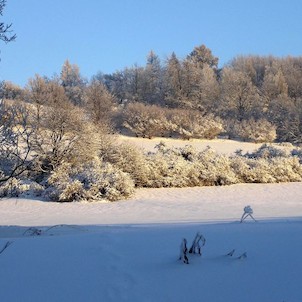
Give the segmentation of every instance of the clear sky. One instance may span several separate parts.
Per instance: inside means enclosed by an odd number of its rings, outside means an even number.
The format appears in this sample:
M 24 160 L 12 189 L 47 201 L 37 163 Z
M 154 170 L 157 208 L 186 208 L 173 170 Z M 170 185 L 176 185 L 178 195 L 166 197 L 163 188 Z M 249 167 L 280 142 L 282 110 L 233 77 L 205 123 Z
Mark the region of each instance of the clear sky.
M 5 44 L 0 41 L 0 80 L 8 80 L 23 86 L 29 78 L 37 74 L 51 76 L 55 73 L 59 74 L 62 66 L 66 59 L 80 67 L 81 74 L 88 79 L 98 72 L 111 73 L 133 64 L 144 65 L 148 53 L 152 49 L 163 61 L 174 51 L 178 57 L 183 58 L 192 51 L 194 47 L 204 44 L 219 58 L 221 67 L 237 55 L 252 55 L 298 56 L 302 55 L 302 0 L 7 0 L 7 4 L 1 18 L 2 22 L 13 23 L 13 28 L 18 37 L 14 43 Z

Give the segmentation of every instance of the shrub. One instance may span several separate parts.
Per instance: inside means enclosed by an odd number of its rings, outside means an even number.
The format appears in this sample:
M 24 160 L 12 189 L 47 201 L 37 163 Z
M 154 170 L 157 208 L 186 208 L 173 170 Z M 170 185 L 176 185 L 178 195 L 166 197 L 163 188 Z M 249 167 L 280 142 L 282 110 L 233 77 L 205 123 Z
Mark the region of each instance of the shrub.
M 302 163 L 302 148 L 295 148 L 297 149 L 293 149 L 291 152 L 291 155 L 298 158 L 300 162 L 301 165 Z
M 260 158 L 269 159 L 277 157 L 287 157 L 291 154 L 283 149 L 282 149 L 272 146 L 265 144 L 264 144 L 254 152 L 249 153 L 249 152 L 244 155 L 245 157 L 252 158 Z
M 252 153 L 248 153 L 244 155 L 238 155 L 233 158 L 232 163 L 232 167 L 242 182 L 250 183 L 248 182 L 266 183 L 300 181 L 302 176 L 302 166 L 299 161 L 299 157 L 293 156 L 288 152 L 268 145 L 262 145 L 259 149 Z
M 148 168 L 146 160 L 146 157 L 143 152 L 133 145 L 126 143 L 120 144 L 112 144 L 111 148 L 102 153 L 102 157 L 105 162 L 108 162 L 120 170 L 130 175 L 134 182 L 136 187 L 141 187 L 145 186 L 148 181 Z
M 273 142 L 276 138 L 276 127 L 265 119 L 256 120 L 252 118 L 253 119 L 245 120 L 241 121 L 241 122 L 233 120 L 228 120 L 226 123 L 226 130 L 230 138 L 239 138 L 245 141 L 249 141 L 257 143 L 266 142 Z
M 181 187 L 194 186 L 198 185 L 198 180 L 197 175 L 194 175 L 195 172 L 193 163 L 186 161 L 183 157 L 176 154 L 171 149 L 170 152 L 165 153 L 165 154 L 158 152 L 147 155 L 147 164 L 149 171 L 149 176 L 147 181 L 146 186 L 151 187 Z
M 215 117 L 212 115 L 203 115 L 199 112 L 194 110 L 178 109 L 169 109 L 156 106 L 145 105 L 141 103 L 129 103 L 124 112 L 124 126 L 132 131 L 137 136 L 151 138 L 155 136 L 163 137 L 161 136 L 179 137 L 185 139 L 196 138 L 213 139 L 223 130 L 222 123 L 219 118 Z
M 27 180 L 23 180 L 15 178 L 10 178 L 9 180 L 3 183 L 0 187 L 0 197 L 20 197 L 28 195 L 35 196 L 40 196 L 44 190 L 43 186 L 33 181 Z
M 232 166 L 237 176 L 242 183 L 272 183 L 277 182 L 271 170 L 271 167 L 269 163 L 266 159 L 260 159 L 235 158 L 233 161 Z
M 162 108 L 154 105 L 150 106 L 145 105 L 141 103 L 131 103 L 126 106 L 124 113 L 124 121 L 123 125 L 127 128 L 138 137 L 144 137 L 151 138 L 155 136 L 163 136 L 165 131 L 166 118 L 165 117 L 164 112 Z
M 200 152 L 198 156 L 200 176 L 201 182 L 204 185 L 227 185 L 237 183 L 238 179 L 236 175 L 232 169 L 230 160 L 227 156 L 223 155 L 219 155 L 212 149 L 209 147 L 204 150 L 205 151 Z
M 166 116 L 168 123 L 169 127 L 170 136 L 176 136 L 185 139 L 195 138 L 210 139 L 214 138 L 223 131 L 222 123 L 219 118 L 217 118 L 212 115 L 203 115 L 199 112 L 194 110 L 176 109 L 170 109 L 166 111 Z
M 44 195 L 46 197 L 56 201 L 67 202 L 85 200 L 90 201 L 104 199 L 112 201 L 129 197 L 134 191 L 134 183 L 129 175 L 114 167 L 111 164 L 96 160 L 96 161 L 84 164 L 78 167 L 73 167 L 69 164 L 64 164 L 55 169 L 47 181 L 48 187 Z

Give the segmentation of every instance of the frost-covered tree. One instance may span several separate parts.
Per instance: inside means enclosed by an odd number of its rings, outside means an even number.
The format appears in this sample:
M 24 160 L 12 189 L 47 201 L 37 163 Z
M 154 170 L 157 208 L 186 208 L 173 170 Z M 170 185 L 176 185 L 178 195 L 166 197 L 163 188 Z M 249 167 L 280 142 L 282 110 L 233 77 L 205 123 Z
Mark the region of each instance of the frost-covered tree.
M 284 75 L 285 80 L 288 87 L 288 96 L 295 101 L 296 100 L 300 98 L 302 98 L 302 87 L 301 83 L 302 77 L 302 58 L 301 56 L 297 57 L 292 57 L 288 56 L 288 57 L 283 58 L 280 63 L 283 75 Z
M 27 107 L 20 103 L 9 103 L 1 100 L 0 105 L 0 183 L 5 182 L 21 175 L 29 169 L 31 165 L 31 160 L 34 155 L 30 154 L 32 150 L 31 141 L 34 129 L 30 125 L 30 113 Z
M 58 107 L 56 103 L 55 103 L 42 109 L 40 117 L 39 126 L 36 128 L 32 142 L 34 150 L 38 155 L 36 163 L 36 169 L 45 173 L 49 173 L 64 162 L 76 164 L 79 162 L 85 162 L 96 156 L 99 141 L 98 136 L 98 131 L 95 126 L 88 122 L 83 110 L 76 107 L 69 102 L 62 99 Z M 33 124 L 35 125 L 36 121 L 34 119 Z
M 108 125 L 110 124 L 112 119 L 114 106 L 115 104 L 115 100 L 113 96 L 100 81 L 94 80 L 87 87 L 85 91 L 85 106 L 93 122 L 97 124 Z
M 204 45 L 202 45 L 194 48 L 192 52 L 187 56 L 187 59 L 192 62 L 195 66 L 200 68 L 201 69 L 205 67 L 203 66 L 207 66 L 211 68 L 216 69 L 218 65 L 218 58 L 214 56 L 213 55 L 211 50 Z
M 163 94 L 162 83 L 162 72 L 161 63 L 159 57 L 152 51 L 151 50 L 147 57 L 147 63 L 144 72 L 144 83 L 143 100 L 146 102 L 150 104 L 160 104 L 162 101 L 163 97 L 162 92 Z
M 0 99 L 18 100 L 22 100 L 25 99 L 25 95 L 26 95 L 25 91 L 19 86 L 11 82 L 7 81 L 4 81 L 0 82 Z
M 209 112 L 213 107 L 213 103 L 218 99 L 219 95 L 219 89 L 217 80 L 216 75 L 216 71 L 218 62 L 218 58 L 213 56 L 211 50 L 203 45 L 199 47 L 195 47 L 193 51 L 187 57 L 183 62 L 182 66 L 183 68 L 183 76 L 184 82 L 183 86 L 184 96 L 184 102 L 188 108 L 195 109 L 205 112 Z
M 183 74 L 181 62 L 177 57 L 175 53 L 173 52 L 171 56 L 168 59 L 166 63 L 165 74 L 165 79 L 164 77 L 165 83 L 166 94 L 165 97 L 165 101 L 168 106 L 173 108 L 178 107 L 181 105 L 183 96 Z
M 296 105 L 290 98 L 283 95 L 280 95 L 279 97 L 271 101 L 269 105 L 268 109 L 266 113 L 268 120 L 272 123 L 276 125 L 277 139 L 280 141 L 287 141 L 297 143 L 302 142 L 302 113 L 301 106 L 302 102 L 298 100 Z
M 34 78 L 30 78 L 28 81 L 27 87 L 26 88 L 28 92 L 28 96 L 29 102 L 31 102 L 35 108 L 35 109 L 37 120 L 38 125 L 40 121 L 40 116 L 42 107 L 46 105 L 49 105 L 50 102 L 52 102 L 52 98 L 51 91 L 49 83 L 46 82 L 45 78 L 41 77 L 40 75 L 36 74 Z
M 228 117 L 234 117 L 238 120 L 241 121 L 246 118 L 251 117 L 255 114 L 255 109 L 262 110 L 259 107 L 259 94 L 256 87 L 253 84 L 251 80 L 245 73 L 228 68 L 224 68 L 221 77 L 221 89 L 220 112 L 221 116 Z
M 288 87 L 287 83 L 280 66 L 279 67 L 277 63 L 273 63 L 273 65 L 271 66 L 267 66 L 265 70 L 265 74 L 262 89 L 264 93 L 269 100 L 272 100 L 277 98 L 281 95 L 287 97 L 288 93 Z
M 230 138 L 240 139 L 244 141 L 251 141 L 256 143 L 263 142 L 272 142 L 277 138 L 276 131 L 276 127 L 271 123 L 265 119 L 260 119 L 256 120 L 253 118 L 248 119 L 240 121 L 233 119 L 229 119 L 226 123 L 226 128 L 225 126 L 226 132 Z
M 124 94 L 123 101 L 139 101 L 144 100 L 144 99 L 145 77 L 144 79 L 145 73 L 144 68 L 139 66 L 136 64 L 130 68 L 125 68 L 123 71 L 123 76 Z
M 80 73 L 79 67 L 75 64 L 71 64 L 68 59 L 63 64 L 60 76 L 61 84 L 64 89 L 67 96 L 73 104 L 77 105 L 79 106 L 83 104 L 83 91 L 85 86 L 85 82 L 83 78 Z
M 271 65 L 271 64 L 274 59 L 272 56 L 262 57 L 264 56 L 255 56 L 249 55 L 247 56 L 237 56 L 233 59 L 231 61 L 228 65 L 233 69 L 244 73 L 249 77 L 254 85 L 259 89 L 261 88 L 264 78 L 264 77 L 266 66 Z

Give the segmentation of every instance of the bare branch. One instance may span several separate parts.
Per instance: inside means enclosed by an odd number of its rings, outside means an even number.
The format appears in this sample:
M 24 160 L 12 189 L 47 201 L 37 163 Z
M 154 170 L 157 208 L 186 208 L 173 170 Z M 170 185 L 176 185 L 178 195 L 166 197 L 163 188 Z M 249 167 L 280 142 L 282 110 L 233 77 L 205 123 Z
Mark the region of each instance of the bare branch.
M 13 30 L 11 29 L 12 25 L 13 24 L 6 24 L 2 22 L 0 24 L 0 40 L 4 41 L 6 43 L 14 41 L 16 38 L 16 34 L 12 34 Z M 3 14 L 3 10 L 6 4 L 6 0 L 1 0 L 0 3 L 0 15 L 2 16 Z

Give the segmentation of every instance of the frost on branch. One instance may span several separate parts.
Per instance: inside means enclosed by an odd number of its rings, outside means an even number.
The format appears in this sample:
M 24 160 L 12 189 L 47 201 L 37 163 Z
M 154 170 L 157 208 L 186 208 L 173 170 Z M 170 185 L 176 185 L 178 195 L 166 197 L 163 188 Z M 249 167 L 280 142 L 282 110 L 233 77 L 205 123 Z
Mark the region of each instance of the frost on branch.
M 52 173 L 48 180 L 48 188 L 45 193 L 47 197 L 53 200 L 65 202 L 85 200 L 89 201 L 105 199 L 112 201 L 128 197 L 133 194 L 134 188 L 134 184 L 129 175 L 114 167 L 110 164 L 99 161 L 94 161 L 75 168 L 71 167 L 71 165 L 62 165 Z

